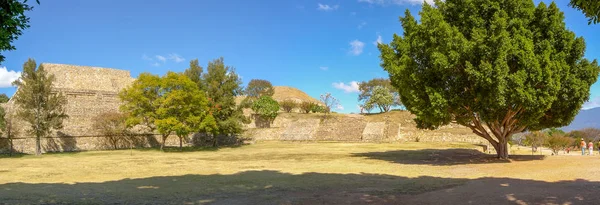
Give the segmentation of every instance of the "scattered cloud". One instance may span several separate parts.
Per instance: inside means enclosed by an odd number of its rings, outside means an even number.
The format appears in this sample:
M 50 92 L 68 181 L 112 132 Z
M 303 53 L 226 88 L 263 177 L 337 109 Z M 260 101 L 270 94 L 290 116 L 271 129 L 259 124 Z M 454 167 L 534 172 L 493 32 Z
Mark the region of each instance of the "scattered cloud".
M 339 103 L 336 107 L 337 110 L 344 110 L 344 107 L 340 104 Z
M 339 5 L 332 5 L 332 6 L 325 4 L 318 3 L 318 5 L 317 10 L 326 11 L 330 11 L 337 10 L 339 7 Z
M 363 27 L 367 25 L 367 22 L 363 21 L 357 26 L 358 29 L 362 29 Z
M 334 88 L 342 90 L 347 93 L 359 93 L 359 83 L 356 81 L 352 81 L 348 84 L 343 83 L 345 82 L 333 83 L 332 84 L 332 85 Z
M 179 63 L 185 61 L 185 59 L 179 55 L 175 53 L 171 53 L 173 54 L 169 54 L 168 59 L 175 61 L 177 63 Z
M 163 56 L 159 55 L 157 55 L 154 57 L 158 60 L 164 62 L 162 63 L 166 62 L 167 58 Z
M 427 2 L 428 4 L 433 5 L 434 4 L 434 0 L 358 0 L 358 2 L 362 2 L 370 4 L 380 5 L 383 6 L 392 4 L 395 5 L 404 5 L 409 4 L 413 5 L 422 4 L 423 2 Z
M 151 65 L 155 67 L 159 67 L 160 65 L 160 63 L 156 62 L 152 63 Z
M 349 53 L 355 56 L 356 56 L 360 55 L 363 51 L 364 45 L 364 43 L 358 40 L 354 40 L 349 43 L 351 47 Z
M 321 66 L 320 69 L 324 71 L 326 71 L 330 68 L 326 66 L 325 66 Z
M 376 47 L 378 44 L 382 44 L 383 42 L 381 34 L 380 36 L 379 34 L 376 40 L 376 41 L 373 42 L 373 43 Z
M 0 67 L 0 88 L 3 88 L 12 87 L 12 82 L 13 82 L 18 79 L 21 75 L 21 72 L 17 72 L 13 70 L 10 70 L 10 71 L 5 67 Z
M 153 59 L 148 56 L 147 56 L 145 53 L 142 57 L 143 60 L 148 61 L 152 61 Z
M 594 108 L 599 107 L 600 107 L 600 96 L 599 96 L 597 97 L 596 97 L 583 104 L 582 109 L 585 110 Z

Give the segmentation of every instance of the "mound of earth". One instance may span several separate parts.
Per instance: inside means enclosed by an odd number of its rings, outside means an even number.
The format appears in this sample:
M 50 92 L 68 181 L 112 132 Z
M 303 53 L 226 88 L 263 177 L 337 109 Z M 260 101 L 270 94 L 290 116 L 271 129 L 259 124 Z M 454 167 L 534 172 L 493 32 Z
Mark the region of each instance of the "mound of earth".
M 296 88 L 285 86 L 274 86 L 274 95 L 272 96 L 275 100 L 280 102 L 286 100 L 293 100 L 299 103 L 302 102 L 309 102 L 320 103 L 320 101 L 310 96 L 304 92 Z M 236 103 L 240 103 L 245 97 L 246 96 L 238 96 L 236 99 Z

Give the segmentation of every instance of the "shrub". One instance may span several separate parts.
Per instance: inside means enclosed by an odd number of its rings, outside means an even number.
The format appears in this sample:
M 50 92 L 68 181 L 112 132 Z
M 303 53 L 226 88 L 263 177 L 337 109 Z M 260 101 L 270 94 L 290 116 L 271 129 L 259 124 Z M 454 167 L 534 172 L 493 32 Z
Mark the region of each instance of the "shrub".
M 561 133 L 553 133 L 553 134 L 546 138 L 546 140 L 545 145 L 552 150 L 552 152 L 556 155 L 558 155 L 558 151 L 563 150 L 570 146 L 575 140 L 572 138 L 568 137 Z
M 121 113 L 115 112 L 109 112 L 98 115 L 93 120 L 93 127 L 100 133 L 105 136 L 108 143 L 113 149 L 118 149 L 120 144 L 124 143 L 127 140 L 124 138 L 127 134 L 127 128 L 126 123 L 127 115 Z
M 281 102 L 280 101 L 280 105 L 283 110 L 288 113 L 292 112 L 292 110 L 298 107 L 298 103 L 297 103 L 293 100 L 285 100 Z
M 316 113 L 326 113 L 328 112 L 328 108 L 327 108 L 316 103 L 312 103 L 311 110 L 311 112 Z
M 313 107 L 313 103 L 305 101 L 303 101 L 303 102 L 299 104 L 299 107 L 301 111 L 305 113 L 309 113 L 311 112 Z
M 257 114 L 263 119 L 267 121 L 270 124 L 277 116 L 280 109 L 279 103 L 269 96 L 261 96 L 252 106 L 252 110 Z

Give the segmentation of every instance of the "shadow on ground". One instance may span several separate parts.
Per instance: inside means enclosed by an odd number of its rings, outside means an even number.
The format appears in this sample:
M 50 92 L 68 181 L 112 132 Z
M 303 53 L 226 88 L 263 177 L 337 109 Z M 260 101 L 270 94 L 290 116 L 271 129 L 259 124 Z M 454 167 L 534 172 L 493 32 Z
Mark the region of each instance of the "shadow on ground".
M 432 165 L 445 166 L 449 165 L 472 164 L 495 163 L 509 163 L 512 161 L 523 161 L 542 160 L 546 157 L 542 155 L 509 155 L 510 160 L 498 160 L 495 155 L 486 154 L 473 149 L 423 149 L 421 150 L 399 150 L 380 152 L 354 153 L 352 155 L 356 157 L 363 157 L 369 159 L 382 160 L 402 164 L 413 164 Z
M 126 179 L 96 183 L 77 183 L 73 184 L 57 183 L 32 184 L 28 183 L 12 183 L 0 185 L 0 203 L 13 204 L 468 204 L 594 204 L 600 200 L 600 183 L 582 180 L 572 181 L 550 182 L 504 178 L 485 178 L 475 179 L 443 178 L 424 176 L 416 178 L 410 178 L 392 175 L 307 173 L 297 175 L 267 170 L 260 171 L 248 171 L 230 175 L 193 175 L 154 177 L 137 179 Z

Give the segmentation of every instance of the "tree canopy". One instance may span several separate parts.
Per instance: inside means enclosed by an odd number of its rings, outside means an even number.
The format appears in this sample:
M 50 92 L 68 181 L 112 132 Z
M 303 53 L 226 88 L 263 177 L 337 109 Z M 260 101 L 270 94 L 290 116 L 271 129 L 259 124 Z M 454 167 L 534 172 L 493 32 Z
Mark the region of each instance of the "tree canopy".
M 369 108 L 369 111 L 375 107 L 379 108 L 380 112 L 386 112 L 390 111 L 392 106 L 400 106 L 401 104 L 399 94 L 396 90 L 391 84 L 389 79 L 380 78 L 376 78 L 368 81 L 364 81 L 359 84 L 359 92 L 358 100 L 364 103 L 360 106 L 363 108 Z M 375 92 L 377 94 L 375 97 Z
M 252 79 L 248 84 L 246 88 L 245 93 L 248 97 L 255 98 L 259 98 L 263 96 L 273 96 L 274 92 L 274 89 L 270 81 L 259 79 Z
M 253 103 L 252 107 L 251 107 L 254 112 L 259 115 L 262 119 L 267 121 L 270 124 L 277 116 L 280 109 L 280 104 L 271 97 L 267 95 L 261 97 Z
M 24 13 L 33 9 L 33 7 L 28 5 L 26 0 L 2 0 L 0 3 L 0 26 L 2 30 L 0 33 L 0 51 L 8 51 L 16 49 L 12 43 L 21 35 L 24 29 L 29 28 L 29 23 L 30 19 Z M 0 53 L 0 63 L 4 61 L 5 57 Z M 35 1 L 39 4 L 39 0 Z
M 583 12 L 583 13 L 588 19 L 588 24 L 595 24 L 600 22 L 600 1 L 596 0 L 571 0 L 569 4 L 570 6 Z
M 26 131 L 36 137 L 36 154 L 41 156 L 41 138 L 49 136 L 53 130 L 62 128 L 63 122 L 68 116 L 65 112 L 65 108 L 66 100 L 65 96 L 53 89 L 53 84 L 55 80 L 54 75 L 48 74 L 44 69 L 43 65 L 38 66 L 32 58 L 23 64 L 23 71 L 21 77 L 12 84 L 18 87 L 18 88 L 13 98 L 16 106 L 17 117 L 28 123 L 31 127 Z
M 381 66 L 389 73 L 392 85 L 400 92 L 401 99 L 406 108 L 415 115 L 418 128 L 433 129 L 454 122 L 471 128 L 473 132 L 489 141 L 495 148 L 499 158 L 508 158 L 507 142 L 511 135 L 522 131 L 564 126 L 570 123 L 590 94 L 590 87 L 597 79 L 600 69 L 596 61 L 584 58 L 585 41 L 566 28 L 563 14 L 553 2 L 548 6 L 543 2 L 535 6 L 531 0 L 449 0 L 436 2 L 436 7 L 424 4 L 420 13 L 420 22 L 416 21 L 408 9 L 400 19 L 404 31 L 402 35 L 395 35 L 390 45 L 379 44 Z

